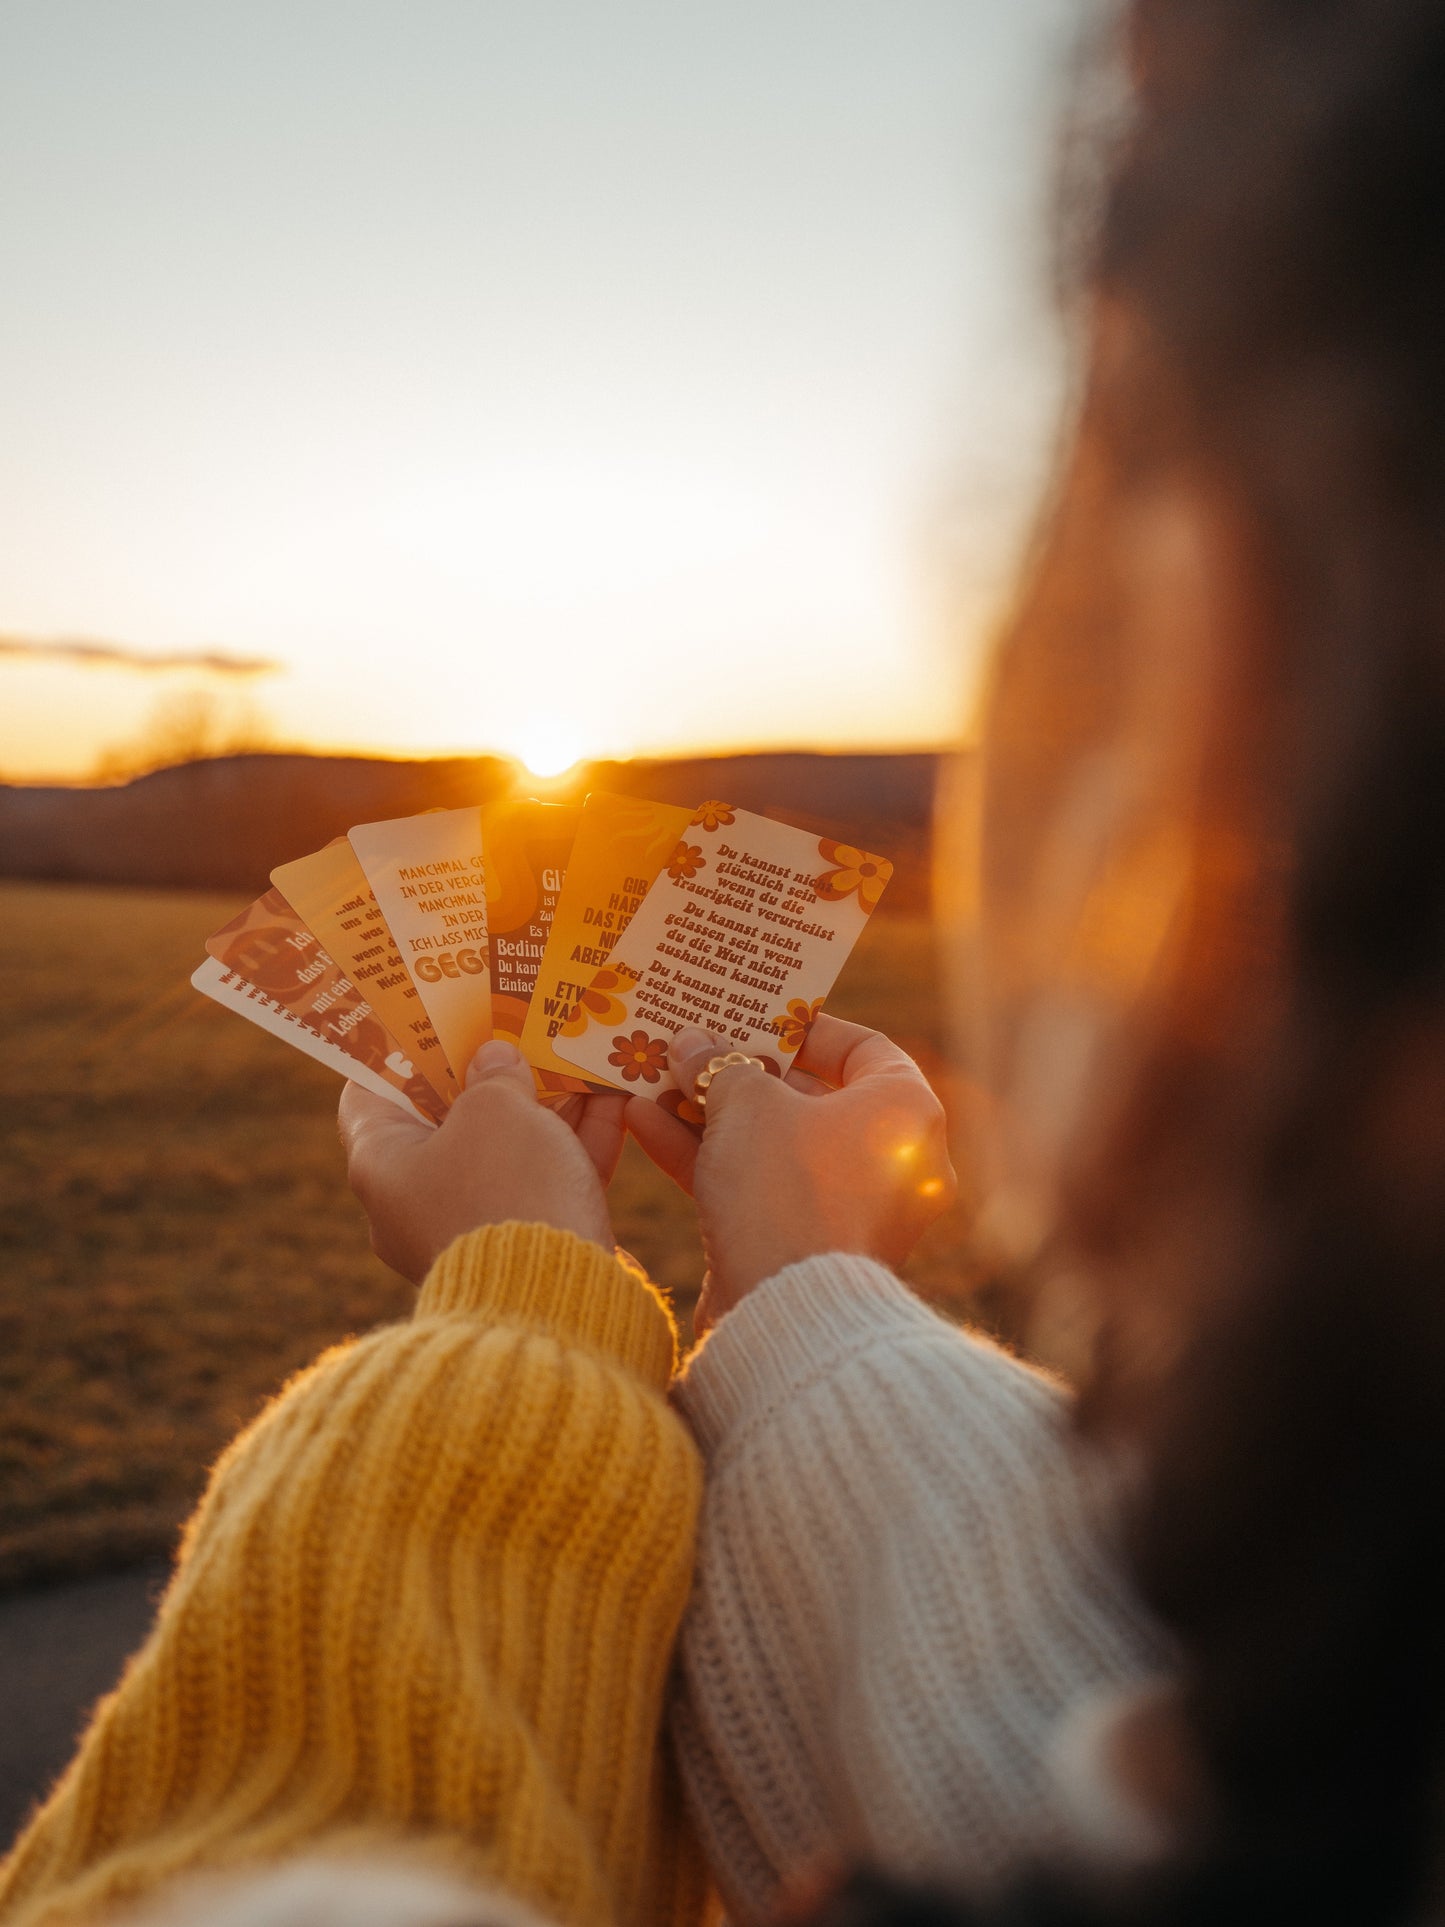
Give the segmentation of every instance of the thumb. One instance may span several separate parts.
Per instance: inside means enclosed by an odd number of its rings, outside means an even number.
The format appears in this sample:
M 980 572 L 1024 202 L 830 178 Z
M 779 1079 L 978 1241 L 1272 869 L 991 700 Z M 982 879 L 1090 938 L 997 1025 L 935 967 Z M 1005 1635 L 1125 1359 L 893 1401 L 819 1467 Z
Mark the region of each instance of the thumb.
M 338 1127 L 343 1147 L 349 1162 L 354 1159 L 361 1147 L 381 1146 L 384 1152 L 394 1152 L 408 1145 L 423 1142 L 432 1135 L 433 1128 L 378 1094 L 348 1080 L 343 1087 L 338 1109 Z
M 531 1069 L 514 1043 L 507 1039 L 498 1037 L 489 1040 L 479 1047 L 466 1070 L 465 1090 L 469 1092 L 484 1086 L 514 1086 L 532 1098 L 536 1097 L 536 1082 Z
M 411 1152 L 434 1135 L 434 1129 L 417 1117 L 409 1116 L 396 1105 L 348 1080 L 344 1086 L 338 1110 L 338 1126 L 347 1165 L 347 1180 L 363 1203 L 375 1184 Z
M 725 1040 L 699 1028 L 689 1028 L 678 1033 L 672 1041 L 669 1053 L 669 1067 L 686 1097 L 693 1097 L 697 1078 L 713 1060 L 729 1055 L 733 1049 Z M 706 1092 L 706 1115 L 715 1119 L 727 1106 L 756 1093 L 760 1082 L 765 1085 L 775 1081 L 756 1059 L 749 1063 L 733 1065 L 716 1073 Z

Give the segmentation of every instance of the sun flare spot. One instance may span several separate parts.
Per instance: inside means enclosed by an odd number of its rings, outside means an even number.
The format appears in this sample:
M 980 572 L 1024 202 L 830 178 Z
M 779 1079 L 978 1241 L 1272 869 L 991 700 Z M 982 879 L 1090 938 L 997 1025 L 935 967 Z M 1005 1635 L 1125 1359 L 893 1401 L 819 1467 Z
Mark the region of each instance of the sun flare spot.
M 568 718 L 549 717 L 531 717 L 518 730 L 515 741 L 515 752 L 529 774 L 540 779 L 556 778 L 571 770 L 583 754 L 581 736 Z

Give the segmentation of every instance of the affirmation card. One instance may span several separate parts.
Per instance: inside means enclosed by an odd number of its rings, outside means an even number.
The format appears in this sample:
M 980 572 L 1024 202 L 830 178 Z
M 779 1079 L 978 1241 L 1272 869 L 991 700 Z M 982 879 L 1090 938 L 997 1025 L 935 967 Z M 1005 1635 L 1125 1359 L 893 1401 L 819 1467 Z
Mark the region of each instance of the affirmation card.
M 412 1116 L 422 1116 L 401 1088 L 302 1023 L 290 1010 L 209 955 L 191 976 L 191 984 L 222 1007 L 239 1014 L 349 1080 L 394 1103 Z
M 698 810 L 608 960 L 607 1010 L 595 1010 L 584 996 L 577 1008 L 588 1016 L 580 1035 L 558 1036 L 554 1045 L 564 1060 L 591 1074 L 620 1079 L 637 1093 L 656 1099 L 677 1089 L 666 1063 L 669 1038 L 690 1024 L 723 1036 L 723 1048 L 747 1051 L 782 1073 L 792 1061 L 893 870 L 886 859 L 715 801 Z
M 322 1038 L 399 1090 L 422 1115 L 439 1122 L 446 1108 L 399 1043 L 278 890 L 272 888 L 205 941 L 210 955 Z
M 483 860 L 479 809 L 469 806 L 360 825 L 350 831 L 349 840 L 422 1001 L 458 1088 L 477 1049 L 492 1036 L 492 1019 L 486 867 Z
M 687 827 L 692 813 L 686 808 L 601 792 L 586 797 L 522 1034 L 522 1051 L 535 1069 L 572 1077 L 576 1069 L 556 1053 L 555 1039 L 583 1034 L 590 1017 L 579 1014 L 578 1005 L 587 1000 L 591 1016 L 605 1020 L 616 985 L 615 974 L 603 969 L 615 943 Z
M 316 853 L 273 868 L 271 880 L 370 1004 L 385 1027 L 401 1041 L 439 1097 L 449 1106 L 459 1092 L 428 1016 L 366 878 L 347 839 L 342 836 Z
M 495 1034 L 521 1046 L 527 1016 L 568 865 L 581 814 L 578 806 L 548 804 L 528 798 L 493 804 L 482 812 L 482 838 L 487 860 L 487 909 L 492 948 L 492 1018 Z M 549 1095 L 587 1090 L 590 1085 L 569 1066 L 559 1071 L 533 1068 L 539 1088 Z

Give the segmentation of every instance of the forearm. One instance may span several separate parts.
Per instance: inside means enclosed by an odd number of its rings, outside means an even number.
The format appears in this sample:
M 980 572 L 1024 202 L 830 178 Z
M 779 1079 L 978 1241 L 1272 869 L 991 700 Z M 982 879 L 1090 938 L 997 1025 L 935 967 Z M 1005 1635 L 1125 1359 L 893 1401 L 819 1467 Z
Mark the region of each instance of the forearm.
M 559 1920 L 642 1920 L 672 1913 L 684 1855 L 660 1791 L 657 1744 L 667 1663 L 690 1576 L 699 1481 L 695 1452 L 663 1397 L 672 1358 L 671 1325 L 651 1289 L 591 1244 L 535 1227 L 503 1226 L 457 1241 L 427 1279 L 415 1319 L 330 1354 L 294 1383 L 226 1454 L 192 1525 L 153 1636 L 98 1715 L 72 1767 L 0 1876 L 0 1919 L 25 1922 L 104 1906 L 189 1870 L 275 1860 L 336 1836 L 411 1839 Z
M 727 1318 L 691 1362 L 678 1395 L 703 1449 L 708 1475 L 693 1601 L 684 1628 L 673 1724 L 689 1795 L 726 1899 L 738 1918 L 755 1918 L 774 1900 L 781 1878 L 821 1856 L 867 1857 L 899 1872 L 962 1881 L 987 1879 L 1057 1844 L 1046 1752 L 1054 1726 L 1075 1696 L 1155 1670 L 1161 1647 L 1130 1591 L 1114 1541 L 1111 1478 L 1072 1449 L 1065 1395 L 991 1346 L 950 1328 L 868 1261 L 835 1256 L 795 1267 L 764 1285 Z

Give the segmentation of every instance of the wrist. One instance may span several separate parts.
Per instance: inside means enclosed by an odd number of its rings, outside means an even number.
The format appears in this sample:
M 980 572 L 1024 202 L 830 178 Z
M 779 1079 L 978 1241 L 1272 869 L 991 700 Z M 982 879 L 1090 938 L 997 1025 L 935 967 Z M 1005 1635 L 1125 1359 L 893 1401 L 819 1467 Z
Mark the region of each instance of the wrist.
M 456 1238 L 430 1269 L 417 1303 L 416 1317 L 469 1315 L 528 1324 L 614 1355 L 659 1388 L 666 1386 L 675 1362 L 675 1332 L 669 1308 L 640 1265 L 571 1231 L 532 1220 L 481 1226 Z
M 885 1266 L 861 1256 L 832 1251 L 783 1268 L 741 1299 L 692 1353 L 673 1391 L 705 1454 L 720 1450 L 754 1422 L 788 1408 L 806 1387 L 828 1378 L 842 1362 L 877 1343 L 894 1344 L 907 1333 L 936 1332 L 939 1320 Z
M 789 1232 L 769 1231 L 765 1237 L 717 1241 L 722 1248 L 707 1240 L 713 1323 L 768 1281 L 791 1268 L 828 1256 L 846 1252 L 866 1262 L 887 1263 L 887 1259 L 864 1239 L 852 1240 L 836 1226 L 811 1235 L 796 1227 Z

